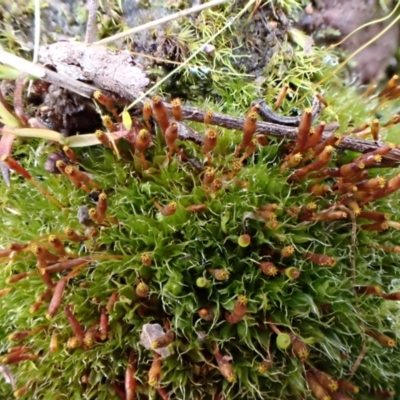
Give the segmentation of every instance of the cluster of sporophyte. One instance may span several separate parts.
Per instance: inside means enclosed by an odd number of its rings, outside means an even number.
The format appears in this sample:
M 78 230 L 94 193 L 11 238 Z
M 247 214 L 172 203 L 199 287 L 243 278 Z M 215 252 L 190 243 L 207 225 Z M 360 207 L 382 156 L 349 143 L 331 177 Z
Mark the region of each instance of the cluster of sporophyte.
M 364 154 L 341 154 L 334 149 L 342 139 L 335 132 L 320 140 L 329 127 L 313 119 L 313 111 L 306 108 L 300 120 L 297 140 L 292 142 L 270 139 L 257 131 L 257 124 L 265 110 L 257 104 L 245 113 L 242 133 L 213 127 L 216 113 L 206 111 L 203 124 L 194 125 L 201 135 L 200 145 L 181 139 L 183 111 L 179 100 L 173 100 L 169 112 L 159 95 L 144 104 L 142 118 L 133 119 L 129 130 L 104 118 L 105 130 L 95 133 L 102 145 L 76 152 L 66 146 L 51 153 L 46 162 L 47 173 L 33 146 L 22 146 L 1 160 L 14 172 L 11 189 L 2 188 L 1 203 L 2 238 L 0 295 L 1 306 L 0 359 L 4 380 L 0 387 L 3 397 L 42 398 L 130 399 L 154 397 L 165 399 L 241 399 L 248 398 L 341 400 L 386 398 L 400 394 L 397 337 L 398 327 L 398 245 L 400 223 L 396 221 L 400 178 L 394 169 L 374 169 L 395 146 L 382 144 L 376 151 Z M 379 124 L 375 121 L 352 130 L 362 136 L 379 134 Z M 379 97 L 395 99 L 397 87 L 392 81 Z M 395 115 L 386 125 L 391 126 L 399 122 Z

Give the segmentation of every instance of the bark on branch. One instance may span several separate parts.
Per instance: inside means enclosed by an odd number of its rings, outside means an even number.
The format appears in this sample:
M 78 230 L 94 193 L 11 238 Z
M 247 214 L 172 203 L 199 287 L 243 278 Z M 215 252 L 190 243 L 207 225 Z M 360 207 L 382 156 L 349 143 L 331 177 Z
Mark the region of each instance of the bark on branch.
M 290 127 L 273 123 L 259 121 L 257 124 L 257 133 L 265 134 L 265 135 L 283 138 L 293 139 L 297 138 L 298 129 L 295 127 Z M 340 149 L 344 149 L 351 150 L 356 152 L 365 153 L 373 151 L 380 147 L 377 143 L 348 136 L 347 135 L 337 147 Z M 230 116 L 228 115 L 215 113 L 213 115 L 211 124 L 220 127 L 231 129 L 241 130 L 244 122 L 244 118 Z M 197 108 L 185 106 L 183 109 L 183 116 L 185 120 L 200 122 L 203 122 L 206 111 Z M 395 149 L 383 157 L 383 161 L 378 166 L 393 166 L 400 162 L 400 150 Z M 328 132 L 323 135 L 323 139 L 325 139 L 332 134 Z M 167 108 L 171 108 L 168 104 Z

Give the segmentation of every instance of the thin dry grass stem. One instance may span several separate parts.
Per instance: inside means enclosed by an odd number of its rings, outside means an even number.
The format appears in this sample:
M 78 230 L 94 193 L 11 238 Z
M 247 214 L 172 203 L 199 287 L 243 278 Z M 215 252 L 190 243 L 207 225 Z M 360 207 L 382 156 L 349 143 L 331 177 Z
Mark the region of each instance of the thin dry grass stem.
M 358 49 L 351 54 L 340 64 L 335 69 L 335 70 L 330 73 L 316 84 L 314 88 L 318 87 L 319 86 L 330 79 L 345 66 L 358 54 L 371 44 L 373 43 L 381 37 L 399 21 L 400 21 L 400 15 L 398 15 L 395 19 L 378 34 L 366 43 L 358 48 Z
M 228 2 L 230 0 L 215 0 L 207 3 L 189 8 L 159 19 L 150 22 L 130 29 L 125 31 L 93 43 L 95 45 L 103 45 L 125 37 L 157 26 L 162 24 L 185 16 L 194 13 Z
M 354 34 L 360 30 L 365 28 L 371 25 L 380 23 L 385 21 L 390 18 L 395 14 L 397 10 L 400 5 L 400 3 L 397 3 L 397 4 L 394 8 L 391 13 L 386 16 L 382 18 L 371 21 L 358 27 L 347 35 L 347 36 L 340 41 L 330 46 L 333 48 L 339 46 L 343 43 L 348 39 Z

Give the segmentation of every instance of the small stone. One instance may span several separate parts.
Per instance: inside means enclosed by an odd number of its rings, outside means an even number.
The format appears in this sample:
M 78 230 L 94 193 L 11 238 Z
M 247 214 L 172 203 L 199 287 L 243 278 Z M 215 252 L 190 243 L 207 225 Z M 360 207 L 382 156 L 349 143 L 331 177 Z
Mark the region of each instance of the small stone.
M 165 331 L 163 330 L 162 326 L 156 323 L 154 324 L 149 323 L 144 325 L 141 334 L 140 338 L 140 342 L 147 350 L 151 350 L 161 355 L 162 358 L 168 357 L 172 353 L 168 349 L 168 347 L 164 348 L 159 348 L 155 349 L 152 347 L 152 343 L 162 336 L 165 335 Z

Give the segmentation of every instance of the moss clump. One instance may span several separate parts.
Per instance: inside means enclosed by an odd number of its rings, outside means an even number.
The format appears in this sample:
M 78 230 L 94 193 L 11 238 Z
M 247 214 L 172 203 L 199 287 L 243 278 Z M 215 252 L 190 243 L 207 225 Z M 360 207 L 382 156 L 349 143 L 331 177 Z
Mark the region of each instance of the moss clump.
M 129 139 L 141 153 L 118 160 L 111 149 L 99 146 L 76 154 L 84 173 L 75 167 L 61 167 L 63 175 L 46 174 L 30 148 L 25 146 L 24 166 L 62 206 L 62 210 L 21 177 L 13 176 L 12 188 L 2 191 L 1 219 L 6 233 L 3 237 L 0 317 L 7 322 L 1 331 L 2 363 L 8 364 L 16 379 L 18 388 L 26 390 L 26 398 L 68 397 L 102 399 L 118 398 L 135 384 L 139 399 L 156 392 L 163 398 L 263 398 L 291 399 L 325 392 L 327 397 L 335 384 L 342 391 L 346 384 L 363 393 L 358 398 L 373 399 L 378 391 L 398 388 L 397 307 L 386 305 L 394 298 L 398 276 L 396 243 L 400 240 L 395 210 L 399 207 L 397 196 L 384 197 L 400 187 L 394 171 L 379 172 L 386 180 L 363 176 L 363 184 L 349 165 L 367 162 L 368 156 L 355 157 L 329 177 L 326 166 L 334 167 L 332 145 L 307 162 L 315 148 L 308 151 L 294 169 L 280 167 L 290 157 L 287 143 L 272 139 L 266 146 L 243 141 L 242 134 L 220 129 L 215 146 L 207 149 L 184 141 L 182 150 L 165 129 L 165 142 L 161 131 L 153 138 L 154 146 L 138 146 L 144 131 L 138 120 Z M 315 187 L 322 176 L 329 190 L 321 197 Z M 188 159 L 204 160 L 210 166 L 199 167 Z M 152 108 L 157 121 L 160 104 L 158 97 Z M 346 178 L 359 190 L 349 195 Z M 256 147 L 245 161 L 242 156 L 251 145 Z M 9 396 L 10 386 L 1 384 L 2 395 Z M 345 175 L 348 168 L 356 175 Z M 382 146 L 378 152 L 391 151 Z
M 261 136 L 253 131 L 257 110 L 244 107 L 254 99 L 254 83 L 243 83 L 241 77 L 213 84 L 214 93 L 225 101 L 217 105 L 202 99 L 202 107 L 247 117 L 243 133 L 191 123 L 207 143 L 202 145 L 177 140 L 172 115 L 164 116 L 153 102 L 146 105 L 155 122 L 153 131 L 150 114 L 144 119 L 132 117 L 134 127 L 124 144 L 118 141 L 118 154 L 112 143 L 76 151 L 78 165 L 57 164 L 50 174 L 44 171 L 45 156 L 37 156 L 36 143 L 20 145 L 13 155 L 52 197 L 53 202 L 23 177 L 13 174 L 11 189 L 3 185 L 0 194 L 0 217 L 4 232 L 1 236 L 0 320 L 4 322 L 0 334 L 1 363 L 11 371 L 16 383 L 14 387 L 1 380 L 0 393 L 4 398 L 16 397 L 27 398 L 144 399 L 149 397 L 167 399 L 338 399 L 351 397 L 366 400 L 400 393 L 397 337 L 400 324 L 397 301 L 400 293 L 397 244 L 400 237 L 398 215 L 400 178 L 396 169 L 372 169 L 381 162 L 377 154 L 364 155 L 335 151 L 336 137 L 320 148 L 315 144 L 307 149 L 313 130 L 305 122 L 301 127 L 307 138 L 294 143 Z M 326 94 L 331 106 L 323 112 L 327 121 L 340 120 L 344 133 L 370 119 L 376 103 L 371 99 L 354 101 L 357 94 L 354 88 L 341 89 L 338 96 L 334 80 Z M 270 65 L 271 76 L 263 83 L 275 82 L 268 99 L 277 94 L 283 81 L 303 93 L 312 87 L 307 79 L 322 73 L 323 61 L 303 51 L 296 52 L 291 74 Z M 296 91 L 292 102 L 283 103 L 286 115 L 294 105 L 303 110 L 304 105 Z M 276 56 L 289 69 L 290 63 L 281 52 Z M 174 102 L 174 116 L 179 121 L 179 102 Z M 388 154 L 392 149 L 381 145 L 377 153 Z M 213 124 L 212 112 L 205 122 Z

